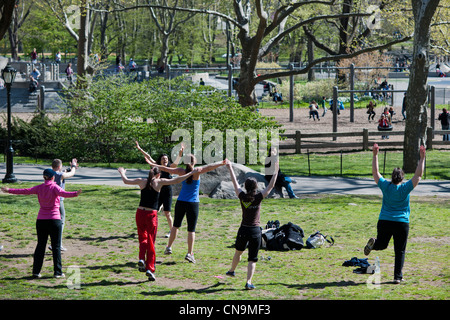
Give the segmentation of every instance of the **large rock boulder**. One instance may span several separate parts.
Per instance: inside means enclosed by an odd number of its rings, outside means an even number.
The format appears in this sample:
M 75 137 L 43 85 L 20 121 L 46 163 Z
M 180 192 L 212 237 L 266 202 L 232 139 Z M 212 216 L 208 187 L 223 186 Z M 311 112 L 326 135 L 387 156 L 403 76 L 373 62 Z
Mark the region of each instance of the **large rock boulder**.
M 207 195 L 212 198 L 225 199 L 237 199 L 232 181 L 228 170 L 226 166 L 222 166 L 214 170 L 201 175 L 200 194 Z M 245 180 L 250 177 L 255 178 L 258 183 L 258 187 L 261 191 L 267 186 L 268 182 L 265 180 L 264 175 L 243 165 L 239 164 L 233 163 L 233 168 L 238 182 L 241 187 L 241 189 L 245 191 L 244 184 Z M 288 197 L 286 191 L 276 188 L 274 188 L 268 197 L 271 198 L 279 198 Z M 181 184 L 175 184 L 173 188 L 174 195 L 178 195 L 181 188 Z

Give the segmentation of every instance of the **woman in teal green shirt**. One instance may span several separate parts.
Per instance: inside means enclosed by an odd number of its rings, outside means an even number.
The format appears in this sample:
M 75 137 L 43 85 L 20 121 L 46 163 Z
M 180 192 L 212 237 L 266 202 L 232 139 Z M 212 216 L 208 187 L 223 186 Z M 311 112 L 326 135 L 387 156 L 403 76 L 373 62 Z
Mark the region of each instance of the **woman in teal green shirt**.
M 394 283 L 398 284 L 404 281 L 402 271 L 404 263 L 407 240 L 409 231 L 410 201 L 410 193 L 418 184 L 422 176 L 424 169 L 425 153 L 425 146 L 420 146 L 420 159 L 413 178 L 403 184 L 404 173 L 402 169 L 398 168 L 393 169 L 392 178 L 390 182 L 382 177 L 378 169 L 378 158 L 379 146 L 374 143 L 373 150 L 372 172 L 375 182 L 381 190 L 383 195 L 382 205 L 377 226 L 377 238 L 370 238 L 364 249 L 365 256 L 370 254 L 371 250 L 382 250 L 386 249 L 392 236 L 394 240 L 395 263 L 394 268 Z

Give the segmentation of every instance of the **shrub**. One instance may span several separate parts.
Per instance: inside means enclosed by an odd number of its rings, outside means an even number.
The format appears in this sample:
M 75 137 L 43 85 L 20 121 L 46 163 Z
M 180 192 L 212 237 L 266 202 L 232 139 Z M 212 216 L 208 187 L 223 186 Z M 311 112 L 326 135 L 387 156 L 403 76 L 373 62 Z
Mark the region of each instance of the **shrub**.
M 51 121 L 46 115 L 37 112 L 36 114 L 29 123 L 17 117 L 12 117 L 11 130 L 11 134 L 13 138 L 13 147 L 15 155 L 28 156 L 36 158 L 49 158 L 54 154 L 57 143 L 56 138 L 57 137 L 56 133 L 52 127 Z M 4 135 L 6 141 L 7 132 L 5 128 Z
M 310 81 L 305 83 L 296 83 L 294 86 L 294 100 L 302 100 L 309 101 L 313 100 L 320 101 L 324 95 L 327 98 L 331 98 L 333 94 L 333 86 L 335 86 L 335 79 L 327 79 L 325 80 Z M 284 100 L 289 100 L 289 82 L 284 82 L 280 87 Z

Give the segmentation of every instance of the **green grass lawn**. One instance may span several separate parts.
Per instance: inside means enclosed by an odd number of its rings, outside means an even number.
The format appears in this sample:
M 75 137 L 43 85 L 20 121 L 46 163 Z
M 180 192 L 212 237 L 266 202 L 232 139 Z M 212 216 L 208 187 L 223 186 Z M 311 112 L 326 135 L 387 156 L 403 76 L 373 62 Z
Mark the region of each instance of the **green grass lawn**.
M 280 167 L 285 174 L 289 176 L 340 176 L 360 178 L 372 178 L 372 151 L 348 153 L 323 154 L 313 153 L 308 156 L 308 154 L 285 155 L 280 157 Z M 424 174 L 424 178 L 428 179 L 445 180 L 450 180 L 450 152 L 447 151 L 427 150 L 426 167 Z M 402 167 L 403 161 L 403 153 L 400 151 L 387 151 L 386 153 L 382 151 L 379 155 L 379 169 L 381 174 L 389 177 L 394 167 Z M 263 167 L 259 165 L 253 165 L 252 168 L 258 171 Z M 411 178 L 414 174 L 406 174 L 405 179 Z M 342 157 L 342 175 L 341 172 L 341 155 Z
M 66 212 L 66 224 L 63 243 L 69 250 L 62 255 L 66 279 L 54 279 L 51 255 L 49 250 L 45 260 L 41 279 L 31 280 L 32 257 L 36 243 L 35 222 L 38 209 L 37 199 L 33 196 L 23 196 L 0 194 L 0 243 L 4 248 L 0 255 L 1 274 L 0 279 L 0 299 L 95 300 L 289 300 L 297 299 L 358 300 L 447 300 L 449 296 L 449 224 L 450 210 L 448 198 L 428 197 L 412 197 L 411 225 L 404 272 L 407 283 L 400 285 L 392 285 L 394 257 L 392 242 L 387 250 L 374 252 L 369 257 L 369 262 L 374 263 L 377 255 L 381 262 L 380 284 L 374 287 L 367 284 L 370 275 L 353 273 L 354 267 L 343 267 L 343 262 L 353 257 L 364 258 L 363 248 L 369 237 L 376 235 L 376 225 L 382 199 L 377 196 L 342 196 L 332 195 L 310 196 L 299 199 L 267 199 L 262 203 L 261 226 L 270 220 L 278 220 L 283 224 L 291 221 L 303 228 L 306 237 L 318 230 L 335 238 L 335 246 L 285 252 L 261 251 L 253 280 L 257 290 L 251 291 L 244 290 L 246 275 L 247 255 L 246 251 L 233 279 L 225 276 L 234 253 L 233 243 L 242 217 L 238 201 L 201 198 L 200 213 L 196 236 L 195 253 L 196 265 L 183 260 L 187 250 L 185 220 L 173 248 L 174 252 L 171 256 L 162 255 L 167 241 L 164 236 L 168 229 L 164 214 L 159 214 L 159 227 L 156 245 L 157 258 L 156 281 L 151 283 L 137 270 L 138 244 L 134 215 L 140 197 L 136 188 L 69 184 L 65 188 L 70 191 L 82 188 L 83 192 L 78 198 L 65 200 Z M 24 183 L 19 187 L 28 187 L 36 184 Z M 70 286 L 78 283 L 80 287 L 75 289 Z

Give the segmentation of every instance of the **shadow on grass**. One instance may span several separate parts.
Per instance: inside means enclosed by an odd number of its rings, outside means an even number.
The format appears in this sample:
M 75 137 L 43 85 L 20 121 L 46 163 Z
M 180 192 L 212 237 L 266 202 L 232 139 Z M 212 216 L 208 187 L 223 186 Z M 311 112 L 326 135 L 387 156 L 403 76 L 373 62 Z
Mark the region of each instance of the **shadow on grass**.
M 98 237 L 83 237 L 77 238 L 81 241 L 89 241 L 102 242 L 115 240 L 134 239 L 136 238 L 136 234 L 135 233 L 131 233 L 133 234 L 120 236 Z M 77 239 L 74 237 L 70 238 L 73 239 Z
M 7 259 L 25 258 L 33 257 L 33 253 L 25 253 L 23 254 L 2 254 L 1 257 Z
M 336 281 L 332 282 L 319 282 L 315 283 L 295 284 L 286 284 L 282 283 L 270 284 L 271 285 L 283 285 L 291 289 L 296 289 L 300 290 L 305 289 L 324 289 L 330 287 L 346 287 L 357 286 L 366 285 L 366 282 L 358 283 L 357 283 L 353 281 Z
M 217 282 L 217 283 L 204 288 L 194 289 L 191 288 L 187 289 L 174 289 L 160 290 L 152 292 L 142 292 L 141 294 L 145 296 L 171 296 L 181 294 L 188 294 L 192 293 L 199 294 L 211 294 L 219 292 L 232 291 L 242 291 L 239 289 L 221 287 L 225 284 L 223 283 Z
M 331 287 L 344 287 L 363 286 L 367 286 L 366 280 L 362 282 L 346 281 L 334 281 L 330 282 L 319 282 L 315 283 L 295 284 L 278 283 L 268 284 L 264 284 L 264 286 L 274 286 L 279 285 L 284 286 L 290 289 L 304 290 L 307 289 L 323 289 Z M 380 282 L 379 285 L 394 285 L 394 281 L 386 281 L 384 282 Z

